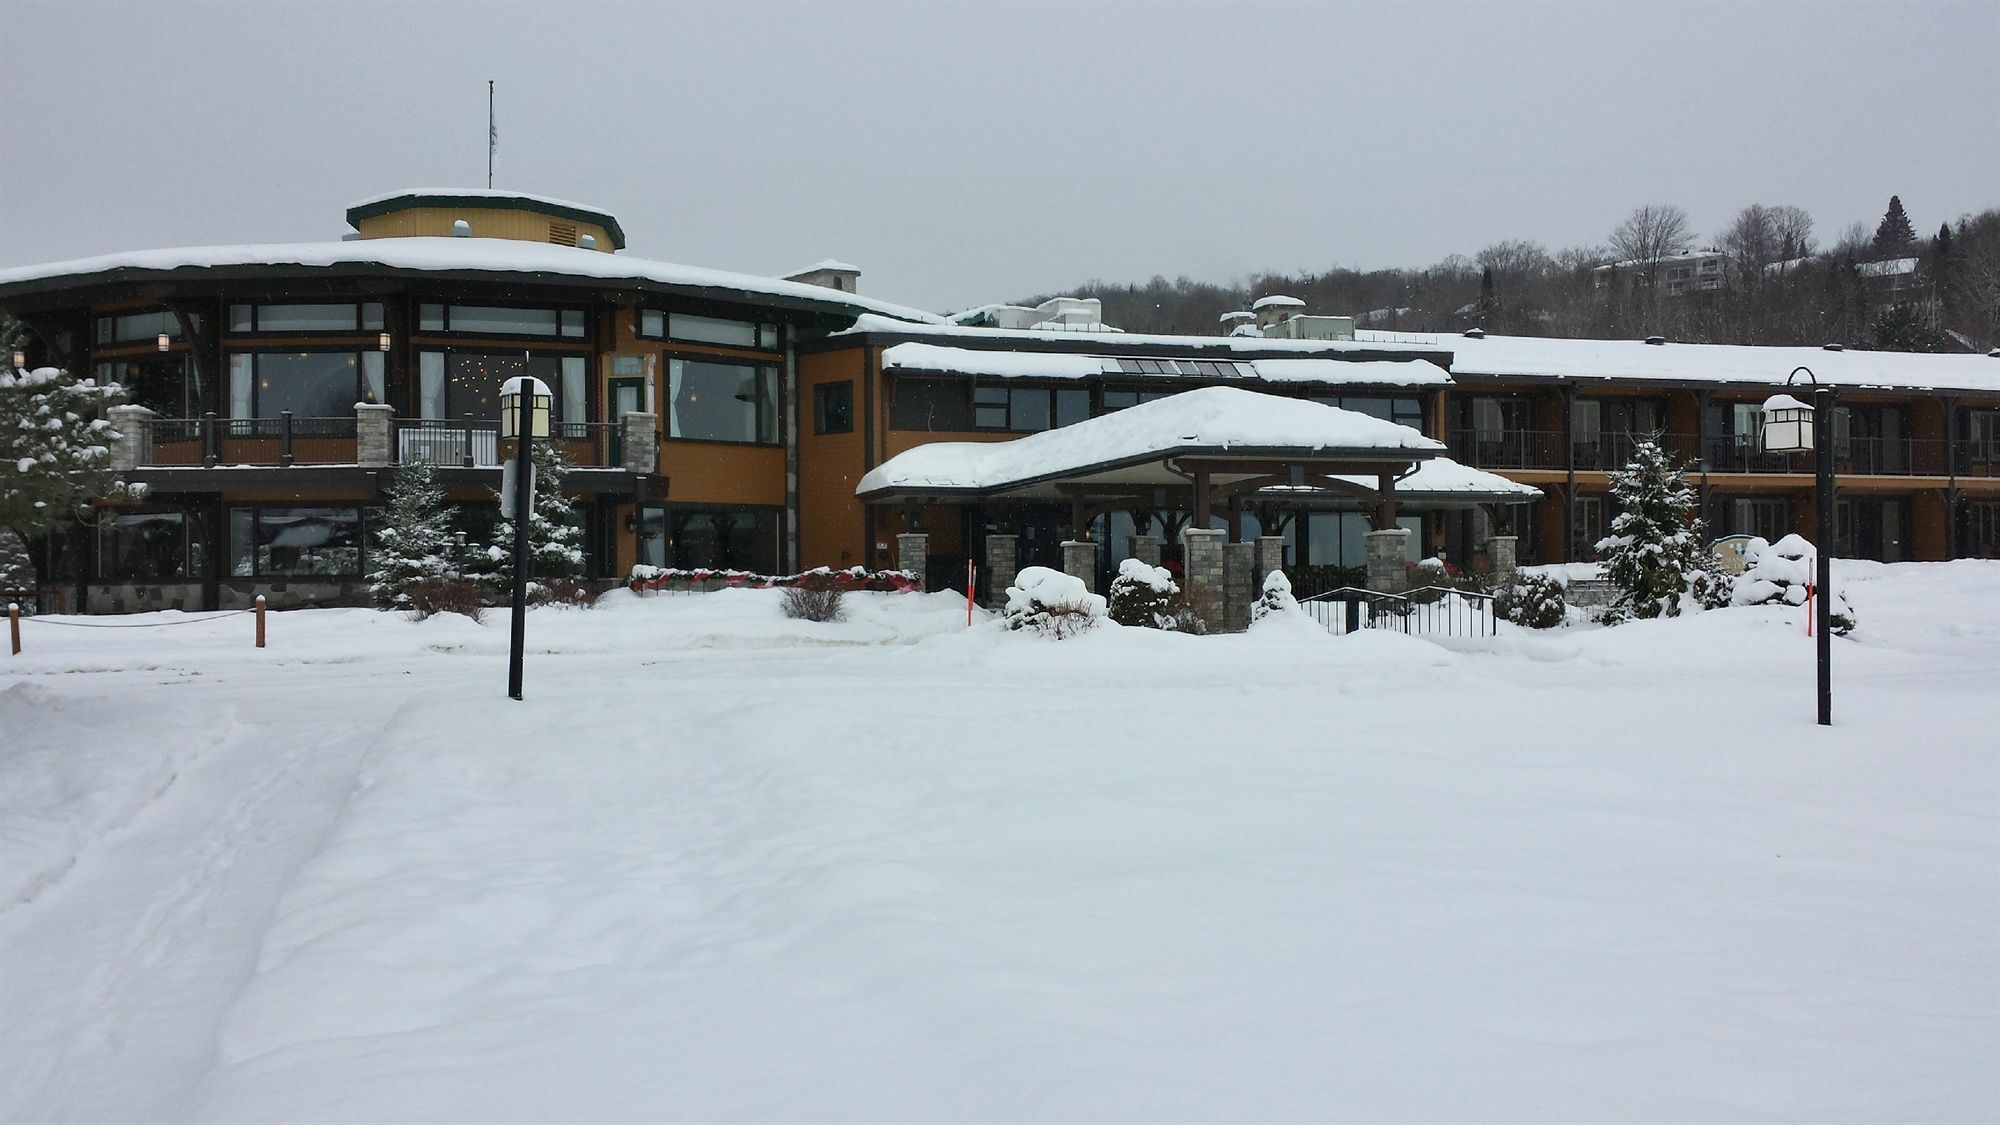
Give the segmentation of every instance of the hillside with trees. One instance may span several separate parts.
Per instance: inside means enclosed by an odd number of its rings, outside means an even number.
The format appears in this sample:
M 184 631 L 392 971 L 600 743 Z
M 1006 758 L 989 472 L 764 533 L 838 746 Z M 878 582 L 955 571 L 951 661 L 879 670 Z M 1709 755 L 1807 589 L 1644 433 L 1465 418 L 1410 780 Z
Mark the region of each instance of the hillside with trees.
M 1320 273 L 1265 273 L 1227 284 L 1158 276 L 1143 284 L 1087 283 L 1062 294 L 1101 299 L 1105 322 L 1131 332 L 1217 333 L 1219 316 L 1273 292 L 1298 296 L 1312 312 L 1355 316 L 1357 328 L 1413 332 L 1460 331 L 1478 327 L 1494 333 L 1582 338 L 1634 338 L 1656 335 L 1687 342 L 1815 345 L 1836 342 L 1859 348 L 1912 351 L 1984 351 L 2000 345 L 2000 208 L 1942 223 L 1933 237 L 1920 237 L 1900 198 L 1893 196 L 1873 233 L 1858 221 L 1823 246 L 1811 215 L 1798 206 L 1751 204 L 1711 238 L 1701 239 L 1682 209 L 1670 204 L 1641 205 L 1598 244 L 1551 251 L 1539 242 L 1520 239 L 1497 241 L 1469 257 L 1456 254 L 1424 269 L 1359 270 L 1336 266 Z M 1682 267 L 1699 271 L 1702 257 L 1715 262 L 1698 286 L 1681 280 Z

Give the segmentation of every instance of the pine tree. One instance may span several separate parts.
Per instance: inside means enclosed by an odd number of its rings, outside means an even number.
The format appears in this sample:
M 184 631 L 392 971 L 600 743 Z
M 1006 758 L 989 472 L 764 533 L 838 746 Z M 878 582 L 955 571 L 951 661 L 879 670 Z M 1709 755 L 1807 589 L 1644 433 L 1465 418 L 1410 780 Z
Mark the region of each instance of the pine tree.
M 1603 619 L 1613 624 L 1629 619 L 1679 616 L 1685 609 L 1710 608 L 1728 603 L 1729 585 L 1706 541 L 1706 526 L 1696 514 L 1696 491 L 1685 483 L 1684 473 L 1654 441 L 1639 441 L 1626 468 L 1612 474 L 1613 494 L 1621 510 L 1611 524 L 1611 534 L 1595 544 L 1603 559 L 1603 576 L 1621 591 Z
M 581 530 L 571 522 L 574 507 L 561 488 L 567 469 L 556 442 L 536 442 L 531 453 L 534 468 L 534 488 L 529 527 L 529 601 L 538 605 L 557 596 L 561 591 L 544 580 L 574 579 L 582 568 Z M 505 509 L 473 577 L 500 597 L 511 597 L 513 580 L 514 512 Z
M 1481 292 L 1478 306 L 1479 326 L 1482 330 L 1497 328 L 1498 316 L 1498 303 L 1493 272 L 1490 266 L 1482 268 L 1481 279 Z
M 436 611 L 444 587 L 461 579 L 456 545 L 443 488 L 438 484 L 434 468 L 425 460 L 412 460 L 399 469 L 388 491 L 389 506 L 377 548 L 371 553 L 377 566 L 371 573 L 370 592 L 378 608 L 410 610 L 422 618 Z
M 45 558 L 34 546 L 79 518 L 87 518 L 95 500 L 140 498 L 145 487 L 127 483 L 113 466 L 113 444 L 119 437 L 104 413 L 125 400 L 120 386 L 77 377 L 56 368 L 18 369 L 7 363 L 0 371 L 0 453 L 0 527 L 12 531 L 41 569 Z M 10 322 L 0 328 L 0 350 L 11 351 L 19 337 L 19 328 Z
M 1898 196 L 1892 195 L 1888 208 L 1875 233 L 1873 244 L 1875 250 L 1884 253 L 1899 253 L 1916 241 L 1917 236 Z
M 1916 305 L 1904 301 L 1884 309 L 1874 317 L 1871 326 L 1874 349 L 1886 351 L 1935 353 L 1948 350 L 1948 339 L 1936 328 Z

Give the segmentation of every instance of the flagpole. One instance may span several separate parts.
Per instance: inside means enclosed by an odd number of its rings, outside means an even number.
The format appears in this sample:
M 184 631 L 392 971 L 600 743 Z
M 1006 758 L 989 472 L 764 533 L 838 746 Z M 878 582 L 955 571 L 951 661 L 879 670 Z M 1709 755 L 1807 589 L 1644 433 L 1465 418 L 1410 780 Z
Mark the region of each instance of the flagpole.
M 487 188 L 493 188 L 494 154 L 496 134 L 494 116 L 494 81 L 489 79 L 489 144 Z

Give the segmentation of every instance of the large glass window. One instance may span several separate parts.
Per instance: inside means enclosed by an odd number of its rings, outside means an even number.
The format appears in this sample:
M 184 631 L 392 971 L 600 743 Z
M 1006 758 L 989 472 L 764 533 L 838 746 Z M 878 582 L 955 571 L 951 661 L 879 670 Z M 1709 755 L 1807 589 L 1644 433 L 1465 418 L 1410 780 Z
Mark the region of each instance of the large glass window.
M 814 433 L 819 434 L 844 434 L 853 432 L 854 382 L 849 380 L 818 385 L 814 387 Z
M 729 569 L 772 574 L 778 566 L 779 513 L 769 510 L 733 510 L 670 508 L 652 506 L 640 508 L 637 557 L 643 565 L 689 569 Z
M 296 332 L 300 333 L 378 331 L 383 327 L 383 306 L 379 303 L 357 303 L 276 304 L 260 305 L 239 304 L 230 306 L 229 325 L 231 333 L 257 333 Z
M 960 380 L 929 379 L 902 377 L 895 380 L 892 389 L 891 425 L 897 429 L 927 431 L 965 431 L 973 428 L 970 392 L 966 383 Z
M 194 417 L 201 412 L 201 395 L 198 377 L 186 353 L 155 354 L 106 361 L 95 364 L 95 377 L 100 384 L 115 383 L 123 387 L 135 403 L 146 407 L 165 417 Z
M 362 509 L 350 507 L 241 508 L 230 511 L 230 574 L 239 577 L 330 578 L 358 578 L 365 569 Z
M 775 368 L 676 358 L 670 361 L 670 438 L 736 442 L 772 443 L 779 440 Z
M 497 419 L 499 415 L 499 392 L 507 380 L 522 376 L 536 377 L 548 385 L 556 401 L 556 420 L 566 426 L 589 421 L 587 359 L 579 355 L 556 355 L 523 351 L 487 352 L 454 350 L 447 352 L 421 352 L 418 358 L 418 397 L 420 417 L 430 419 Z
M 170 581 L 188 579 L 200 571 L 200 551 L 191 541 L 188 517 L 184 513 L 167 511 L 149 512 L 104 511 L 98 515 L 99 577 L 108 580 Z
M 1315 511 L 1305 512 L 1308 560 L 1311 565 L 1352 568 L 1366 566 L 1366 535 L 1371 529 L 1371 513 L 1357 511 Z M 1421 515 L 1403 515 L 1398 517 L 1397 524 L 1411 533 L 1405 539 L 1407 560 L 1413 562 L 1423 557 L 1425 542 Z
M 649 309 L 640 309 L 637 315 L 637 333 L 640 337 L 771 350 L 779 348 L 778 326 L 774 323 L 742 321 Z
M 287 410 L 297 418 L 325 418 L 351 416 L 356 402 L 380 403 L 384 398 L 384 355 L 378 351 L 344 352 L 241 352 L 229 354 L 230 417 L 239 418 L 275 418 Z
M 98 317 L 95 323 L 93 340 L 96 345 L 112 345 L 126 343 L 153 342 L 163 333 L 173 340 L 181 336 L 179 317 L 168 311 L 148 312 Z
M 586 335 L 585 315 L 581 309 L 527 308 L 469 305 L 424 304 L 419 306 L 419 331 L 447 332 L 477 335 L 513 335 L 583 339 Z

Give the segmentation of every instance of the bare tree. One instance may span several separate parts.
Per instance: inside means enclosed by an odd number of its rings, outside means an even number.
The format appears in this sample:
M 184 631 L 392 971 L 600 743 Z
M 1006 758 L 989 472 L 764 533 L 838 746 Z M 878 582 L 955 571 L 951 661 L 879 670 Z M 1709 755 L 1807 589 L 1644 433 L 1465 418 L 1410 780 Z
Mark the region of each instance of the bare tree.
M 1610 246 L 1621 262 L 1636 263 L 1649 271 L 1649 278 L 1663 259 L 1688 250 L 1694 238 L 1686 213 L 1677 206 L 1669 204 L 1647 204 L 1636 209 L 1611 233 Z
M 1474 257 L 1480 267 L 1491 270 L 1500 279 L 1516 279 L 1539 278 L 1550 272 L 1554 265 L 1547 251 L 1541 243 L 1530 240 L 1506 240 L 1489 245 Z
M 1795 205 L 1778 205 L 1768 210 L 1779 245 L 1780 260 L 1788 261 L 1810 257 L 1815 253 L 1816 245 L 1813 234 L 1813 219 L 1807 211 Z
M 1754 203 L 1740 211 L 1720 240 L 1720 248 L 1724 249 L 1752 282 L 1761 277 L 1764 266 L 1781 260 L 1780 238 L 1773 210 Z

